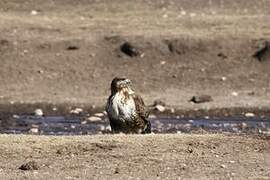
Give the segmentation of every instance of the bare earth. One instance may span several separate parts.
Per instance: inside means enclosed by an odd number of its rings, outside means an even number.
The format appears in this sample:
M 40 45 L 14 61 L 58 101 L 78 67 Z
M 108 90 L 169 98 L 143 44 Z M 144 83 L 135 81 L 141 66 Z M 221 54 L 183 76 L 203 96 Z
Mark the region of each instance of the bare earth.
M 185 111 L 191 115 L 203 116 L 196 110 L 201 109 L 205 111 L 204 116 L 218 109 L 226 109 L 231 112 L 247 110 L 259 115 L 269 115 L 270 99 L 270 47 L 261 61 L 254 57 L 254 53 L 263 47 L 270 38 L 270 0 L 142 0 L 115 0 L 111 1 L 101 0 L 7 0 L 0 2 L 0 124 L 14 114 L 33 112 L 34 108 L 42 108 L 45 114 L 49 114 L 53 106 L 62 106 L 62 110 L 76 105 L 90 109 L 96 107 L 103 110 L 109 91 L 110 82 L 114 76 L 124 76 L 131 79 L 137 92 L 142 95 L 148 105 L 157 99 L 161 99 L 169 106 L 175 108 L 178 115 Z M 249 179 L 270 179 L 270 144 L 269 137 L 255 137 L 216 135 L 178 135 L 117 135 L 58 137 L 48 136 L 0 135 L 0 179 Z M 142 52 L 142 56 L 130 57 L 120 51 L 120 46 L 127 41 L 131 43 Z M 210 95 L 214 101 L 200 104 L 193 104 L 187 101 L 193 96 L 202 94 Z M 18 169 L 22 164 L 34 159 L 40 166 L 38 170 L 25 172 Z
M 44 136 L 26 136 L 0 135 L 0 145 L 0 179 L 124 179 L 232 179 L 270 179 L 270 146 L 269 139 L 265 139 L 252 137 L 246 137 L 219 135 L 116 135 L 60 137 Z M 18 169 L 22 164 L 33 160 L 37 162 L 39 169 L 34 171 L 23 171 Z
M 0 56 L 1 60 L 0 73 L 0 103 L 5 104 L 9 103 L 30 104 L 34 103 L 69 104 L 82 104 L 103 107 L 109 94 L 110 81 L 116 76 L 124 76 L 133 80 L 136 91 L 142 95 L 148 105 L 156 99 L 163 99 L 167 104 L 180 109 L 240 107 L 269 107 L 270 81 L 270 59 L 260 62 L 251 56 L 270 39 L 270 2 L 266 0 L 230 0 L 226 1 L 220 0 L 211 1 L 205 0 L 198 0 L 194 1 L 180 0 L 161 1 L 157 0 L 146 1 L 142 0 L 129 1 L 119 0 L 109 2 L 105 1 L 84 0 L 74 1 L 13 0 L 0 2 Z M 120 45 L 127 40 L 144 52 L 144 57 L 130 57 L 120 52 Z M 188 102 L 191 97 L 198 94 L 209 94 L 214 98 L 213 102 L 200 105 L 194 105 Z M 74 46 L 78 48 L 74 50 L 67 49 Z M 234 91 L 238 96 L 231 96 Z M 223 82 L 222 77 L 227 78 Z

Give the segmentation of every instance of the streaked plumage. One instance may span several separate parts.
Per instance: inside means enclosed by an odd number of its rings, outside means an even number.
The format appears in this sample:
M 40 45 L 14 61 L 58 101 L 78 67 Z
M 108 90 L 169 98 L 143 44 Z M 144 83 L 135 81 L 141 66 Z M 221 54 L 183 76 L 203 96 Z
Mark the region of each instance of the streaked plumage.
M 109 119 L 112 130 L 115 133 L 123 132 L 124 133 L 151 133 L 151 123 L 147 120 L 148 114 L 146 110 L 145 104 L 140 96 L 135 94 L 131 87 L 131 82 L 129 79 L 121 78 L 114 78 L 111 83 L 111 94 L 108 99 L 106 109 Z

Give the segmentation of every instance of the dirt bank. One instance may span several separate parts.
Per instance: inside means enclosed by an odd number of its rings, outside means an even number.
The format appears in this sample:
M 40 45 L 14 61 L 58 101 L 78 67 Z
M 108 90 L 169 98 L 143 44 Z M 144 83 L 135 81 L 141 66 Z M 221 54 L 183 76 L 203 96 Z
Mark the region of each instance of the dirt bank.
M 111 79 L 115 76 L 127 76 L 134 82 L 135 90 L 143 96 L 148 105 L 156 99 L 163 99 L 167 104 L 180 109 L 202 109 L 243 107 L 269 107 L 270 81 L 269 74 L 270 63 L 269 59 L 261 61 L 253 57 L 254 53 L 263 46 L 266 41 L 270 39 L 269 6 L 269 1 L 259 0 L 255 2 L 246 0 L 228 1 L 213 1 L 199 0 L 195 2 L 182 0 L 178 1 L 124 1 L 120 0 L 111 2 L 99 1 L 70 1 L 13 1 L 1 3 L 0 24 L 0 101 L 3 105 L 16 103 L 23 104 L 47 103 L 52 104 L 86 104 L 90 106 L 103 107 L 109 92 L 109 86 Z M 120 51 L 120 46 L 126 41 L 130 42 L 142 52 L 142 56 L 130 57 Z M 207 94 L 212 96 L 213 102 L 198 105 L 191 104 L 188 100 L 195 94 Z

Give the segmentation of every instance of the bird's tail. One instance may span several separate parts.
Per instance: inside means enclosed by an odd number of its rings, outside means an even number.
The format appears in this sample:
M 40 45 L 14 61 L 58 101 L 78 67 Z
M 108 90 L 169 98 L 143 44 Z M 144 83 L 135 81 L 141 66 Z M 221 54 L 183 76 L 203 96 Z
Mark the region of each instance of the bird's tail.
M 146 120 L 145 122 L 146 122 L 144 129 L 144 132 L 142 133 L 146 134 L 151 133 L 151 125 L 150 121 Z

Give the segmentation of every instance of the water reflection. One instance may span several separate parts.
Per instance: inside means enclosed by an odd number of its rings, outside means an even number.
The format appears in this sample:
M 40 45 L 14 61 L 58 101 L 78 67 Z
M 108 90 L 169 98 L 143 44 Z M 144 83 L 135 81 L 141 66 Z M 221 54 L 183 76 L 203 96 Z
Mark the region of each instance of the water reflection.
M 45 116 L 47 117 L 27 116 L 19 116 L 14 119 L 6 123 L 2 122 L 0 128 L 0 133 L 19 134 L 31 134 L 54 135 L 71 135 L 94 134 L 110 133 L 110 128 L 108 120 L 104 118 L 99 121 L 85 121 L 84 117 Z M 266 119 L 246 118 L 228 118 L 208 119 L 210 118 L 202 119 L 190 119 L 168 118 L 154 118 L 150 119 L 152 126 L 152 131 L 155 133 L 200 133 L 217 132 L 240 133 L 261 133 L 270 134 L 270 120 Z

